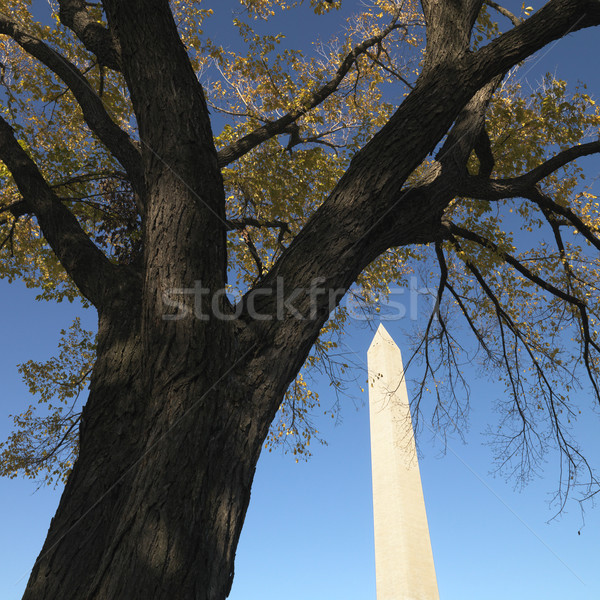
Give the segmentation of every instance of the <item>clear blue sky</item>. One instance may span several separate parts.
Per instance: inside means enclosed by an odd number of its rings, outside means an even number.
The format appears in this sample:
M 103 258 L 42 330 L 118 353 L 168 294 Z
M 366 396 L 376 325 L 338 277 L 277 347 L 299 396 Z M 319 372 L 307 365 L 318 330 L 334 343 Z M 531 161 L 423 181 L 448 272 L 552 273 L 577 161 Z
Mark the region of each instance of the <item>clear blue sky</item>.
M 546 473 L 519 493 L 508 483 L 488 475 L 493 465 L 490 450 L 482 444 L 485 425 L 495 419 L 490 406 L 504 391 L 493 381 L 472 377 L 472 423 L 464 446 L 459 439 L 450 439 L 445 457 L 442 444 L 426 429 L 420 440 L 421 468 L 441 600 L 563 600 L 567 598 L 594 600 L 600 597 L 600 579 L 597 574 L 600 510 L 587 507 L 584 527 L 578 506 L 573 502 L 559 519 L 547 523 L 554 513 L 547 503 L 555 489 L 556 475 L 550 463 Z M 343 405 L 343 422 L 336 427 L 327 422 L 320 426 L 330 445 L 316 448 L 310 462 L 296 464 L 290 456 L 266 452 L 259 462 L 251 503 L 238 552 L 232 600 L 375 600 L 375 589 L 367 398 L 359 393 Z M 0 347 L 0 438 L 5 439 L 10 429 L 9 413 L 22 411 L 32 400 L 19 378 L 15 364 L 30 359 L 42 360 L 55 354 L 60 329 L 68 326 L 75 315 L 83 315 L 84 326 L 95 327 L 95 314 L 72 304 L 51 305 L 34 301 L 35 292 L 0 280 L 0 314 L 2 318 L 2 343 Z M 0 479 L 0 599 L 19 599 L 59 500 L 60 490 L 38 489 L 31 481 Z M 532 83 L 548 70 L 574 83 L 577 78 L 588 82 L 590 92 L 600 99 L 600 81 L 597 74 L 598 29 L 571 35 L 528 63 L 523 72 Z M 579 427 L 584 445 L 596 466 L 600 466 L 600 416 L 585 408 Z M 354 322 L 345 342 L 359 367 L 356 376 L 366 380 L 366 351 L 373 332 Z M 385 325 L 406 355 L 405 331 L 410 325 L 396 320 Z M 325 406 L 330 398 L 330 389 L 324 380 L 317 384 Z M 598 174 L 599 160 L 588 161 L 592 177 Z M 588 407 L 591 401 L 582 395 L 581 404 Z

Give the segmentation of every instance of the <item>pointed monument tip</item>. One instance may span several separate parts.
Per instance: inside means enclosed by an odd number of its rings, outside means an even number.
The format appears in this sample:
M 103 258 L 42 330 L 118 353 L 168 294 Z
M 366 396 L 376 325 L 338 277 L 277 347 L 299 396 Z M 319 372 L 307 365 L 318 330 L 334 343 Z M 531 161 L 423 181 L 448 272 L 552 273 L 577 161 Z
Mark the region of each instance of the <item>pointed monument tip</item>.
M 392 337 L 382 323 L 380 323 L 376 331 L 372 341 L 369 347 L 369 351 L 374 345 L 384 341 L 397 347 L 397 346 Z
M 386 335 L 390 337 L 391 337 L 389 333 L 382 323 L 380 323 L 377 330 L 375 335 Z

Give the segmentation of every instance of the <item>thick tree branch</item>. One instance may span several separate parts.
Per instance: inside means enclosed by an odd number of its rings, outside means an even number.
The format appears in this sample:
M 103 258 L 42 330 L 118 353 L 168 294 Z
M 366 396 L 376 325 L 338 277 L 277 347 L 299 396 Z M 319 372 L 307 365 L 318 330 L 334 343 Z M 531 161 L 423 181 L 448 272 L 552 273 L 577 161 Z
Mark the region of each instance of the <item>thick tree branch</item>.
M 570 208 L 561 206 L 555 202 L 547 195 L 542 192 L 536 187 L 528 192 L 524 197 L 532 201 L 539 206 L 541 210 L 546 210 L 559 215 L 567 219 L 596 249 L 600 250 L 600 240 L 597 236 Z
M 177 155 L 172 145 L 176 144 L 180 151 L 192 145 L 207 146 L 206 151 L 211 155 L 215 153 L 211 128 L 204 93 L 181 40 L 168 2 L 161 0 L 135 0 L 125 3 L 114 0 L 104 0 L 104 4 L 110 24 L 121 44 L 123 73 L 126 79 L 138 123 L 143 148 L 153 156 L 149 159 L 167 168 L 172 157 Z M 211 163 L 216 161 L 214 156 L 205 156 L 204 152 L 196 156 L 196 164 L 206 163 L 206 175 L 209 171 Z M 187 181 L 187 174 L 180 170 L 179 175 Z
M 424 67 L 425 71 L 436 65 L 453 60 L 468 50 L 470 42 L 471 32 L 484 0 L 454 0 L 450 2 L 439 2 L 435 0 L 421 0 L 426 23 L 427 39 L 426 55 Z
M 110 28 L 120 42 L 122 67 L 138 126 L 146 185 L 146 211 L 144 242 L 146 246 L 158 250 L 145 257 L 145 297 L 153 303 L 149 311 L 160 315 L 164 310 L 162 300 L 164 288 L 178 288 L 197 279 L 211 290 L 221 290 L 226 286 L 227 256 L 225 197 L 222 177 L 218 164 L 210 117 L 203 90 L 180 36 L 169 2 L 165 0 L 103 0 Z M 156 322 L 150 335 L 163 336 L 162 328 L 181 327 L 182 335 L 190 335 L 189 326 L 182 320 L 177 322 Z
M 84 296 L 98 308 L 102 308 L 108 293 L 119 288 L 121 275 L 118 270 L 92 242 L 82 229 L 74 215 L 63 205 L 45 180 L 35 164 L 19 144 L 10 125 L 0 116 L 0 158 L 11 173 L 27 207 L 26 211 L 35 214 L 45 239 L 54 251 L 62 265 Z
M 129 176 L 132 184 L 138 195 L 142 196 L 144 187 L 142 167 L 140 154 L 127 134 L 113 121 L 104 107 L 101 100 L 76 66 L 41 40 L 30 35 L 7 17 L 0 13 L 0 34 L 8 35 L 13 39 L 29 54 L 37 59 L 59 77 L 68 87 L 81 107 L 85 121 L 93 132 L 121 164 Z
M 522 178 L 499 180 L 480 180 L 480 178 L 470 178 L 467 184 L 461 183 L 460 195 L 489 201 L 520 197 L 530 200 L 539 206 L 541 210 L 563 217 L 571 224 L 595 247 L 600 251 L 600 240 L 580 218 L 568 207 L 560 205 L 552 200 L 548 195 L 543 193 L 537 186 L 524 185 Z
M 233 162 L 262 143 L 275 136 L 286 132 L 289 126 L 305 114 L 322 103 L 332 94 L 336 91 L 352 67 L 361 55 L 366 54 L 369 49 L 381 43 L 391 32 L 400 27 L 396 17 L 381 33 L 361 42 L 348 53 L 338 68 L 333 78 L 309 96 L 300 107 L 292 110 L 277 120 L 265 124 L 218 152 L 219 166 L 223 167 Z
M 485 130 L 485 116 L 490 101 L 497 87 L 502 80 L 502 76 L 496 76 L 479 90 L 473 96 L 458 116 L 443 145 L 436 157 L 442 164 L 444 170 L 451 170 L 457 180 L 467 175 L 467 163 L 473 149 L 479 147 L 484 154 L 485 169 L 489 169 L 489 163 L 494 161 L 490 147 L 489 156 L 485 154 L 485 149 L 481 149 L 481 136 L 487 137 Z
M 600 240 L 580 218 L 568 207 L 557 204 L 547 195 L 543 193 L 536 183 L 577 158 L 600 152 L 600 142 L 597 141 L 574 146 L 561 152 L 528 172 L 518 177 L 501 179 L 489 179 L 484 176 L 473 176 L 462 179 L 457 185 L 457 195 L 483 200 L 494 201 L 510 198 L 522 197 L 530 200 L 539 206 L 546 216 L 549 213 L 563 217 L 581 232 L 588 241 L 600 250 Z
M 98 59 L 99 63 L 116 71 L 121 71 L 120 47 L 118 42 L 113 36 L 110 30 L 92 17 L 88 8 L 88 3 L 83 0 L 58 0 L 59 6 L 59 16 L 62 23 L 74 32 L 89 52 L 93 53 Z
M 522 176 L 520 176 L 532 185 L 537 183 L 542 179 L 546 177 L 575 159 L 600 152 L 600 140 L 588 143 L 577 145 L 562 151 Z
M 549 43 L 566 35 L 580 29 L 600 24 L 600 2 L 596 0 L 550 0 L 537 12 L 520 24 L 497 38 L 476 52 L 472 57 L 476 71 L 485 76 L 485 80 L 489 80 L 493 76 L 505 73 L 511 68 Z
M 467 178 L 461 182 L 460 194 L 480 199 L 495 200 L 520 196 L 524 197 L 542 180 L 575 159 L 600 152 L 600 140 L 588 143 L 577 145 L 562 151 L 528 172 L 516 177 L 500 179 L 489 179 L 485 173 Z

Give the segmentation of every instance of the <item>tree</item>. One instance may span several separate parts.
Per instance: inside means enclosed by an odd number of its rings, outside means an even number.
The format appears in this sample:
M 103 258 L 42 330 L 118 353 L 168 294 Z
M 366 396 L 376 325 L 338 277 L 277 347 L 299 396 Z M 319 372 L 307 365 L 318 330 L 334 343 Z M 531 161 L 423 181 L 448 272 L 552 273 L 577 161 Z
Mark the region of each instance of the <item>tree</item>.
M 345 39 L 312 60 L 290 50 L 275 54 L 282 37 L 258 32 L 240 18 L 236 22 L 249 53 L 228 52 L 200 31 L 210 10 L 192 2 L 58 0 L 53 26 L 37 22 L 28 3 L 5 1 L 0 16 L 0 32 L 5 40 L 0 155 L 3 165 L 3 273 L 42 286 L 45 298 L 82 297 L 97 309 L 99 321 L 89 396 L 79 418 L 78 455 L 24 598 L 225 598 L 231 586 L 235 551 L 248 503 L 256 462 L 288 389 L 304 365 L 328 349 L 319 337 L 324 327 L 339 328 L 345 315 L 327 321 L 342 297 L 357 280 L 368 299 L 386 291 L 379 279 L 402 277 L 409 261 L 431 252 L 440 268 L 437 300 L 420 345 L 426 363 L 422 391 L 446 368 L 450 401 L 439 392 L 436 419 L 454 419 L 453 389 L 460 383 L 457 350 L 444 307 L 461 313 L 490 365 L 503 368 L 510 393 L 504 414 L 518 426 L 504 447 L 508 455 L 531 460 L 548 434 L 562 453 L 567 486 L 584 462 L 564 423 L 574 409 L 559 384 L 575 385 L 581 363 L 597 396 L 598 346 L 596 327 L 598 208 L 592 193 L 578 190 L 576 159 L 600 151 L 600 141 L 584 141 L 600 121 L 592 99 L 581 89 L 569 97 L 563 84 L 550 79 L 529 97 L 505 76 L 515 65 L 554 40 L 600 22 L 598 0 L 552 0 L 531 16 L 519 17 L 493 2 L 407 2 L 378 0 L 351 23 Z M 247 14 L 269 19 L 280 2 L 243 0 Z M 516 252 L 516 233 L 543 229 L 553 236 Z M 404 85 L 405 97 L 396 107 L 384 101 L 386 84 Z M 220 109 L 233 119 L 215 141 L 210 120 Z M 226 294 L 228 270 L 245 294 L 236 303 Z M 317 14 L 337 8 L 338 2 L 310 0 Z M 490 8 L 509 20 L 503 33 L 490 17 Z M 57 423 L 55 432 L 73 432 L 73 420 Z M 533 403 L 528 394 L 526 368 L 536 392 Z M 74 370 L 71 385 L 78 386 L 86 372 Z M 564 236 L 565 229 L 579 233 L 574 242 Z M 211 83 L 212 68 L 221 78 Z

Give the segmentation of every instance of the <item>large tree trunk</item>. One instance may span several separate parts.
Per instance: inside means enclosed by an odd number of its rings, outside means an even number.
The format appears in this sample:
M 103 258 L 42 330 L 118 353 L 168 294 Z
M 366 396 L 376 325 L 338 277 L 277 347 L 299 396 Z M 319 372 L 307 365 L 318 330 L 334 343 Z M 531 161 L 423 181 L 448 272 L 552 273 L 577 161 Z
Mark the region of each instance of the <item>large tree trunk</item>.
M 161 352 L 165 346 L 176 347 L 171 339 L 151 352 L 141 350 L 138 321 L 131 319 L 136 325 L 120 325 L 112 318 L 101 320 L 99 354 L 81 428 L 80 456 L 67 483 L 60 505 L 24 596 L 26 600 L 46 600 L 62 598 L 93 600 L 139 599 L 222 600 L 228 595 L 232 581 L 235 550 L 249 501 L 251 483 L 266 430 L 256 428 L 251 419 L 252 396 L 246 396 L 233 353 L 229 351 L 225 328 L 206 347 L 202 356 L 191 361 L 189 356 Z

